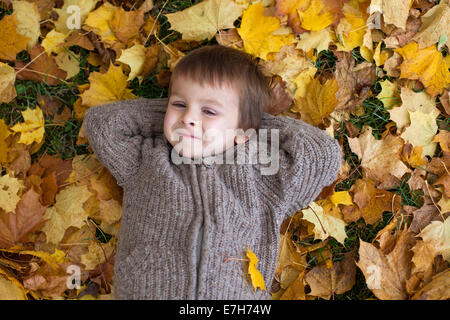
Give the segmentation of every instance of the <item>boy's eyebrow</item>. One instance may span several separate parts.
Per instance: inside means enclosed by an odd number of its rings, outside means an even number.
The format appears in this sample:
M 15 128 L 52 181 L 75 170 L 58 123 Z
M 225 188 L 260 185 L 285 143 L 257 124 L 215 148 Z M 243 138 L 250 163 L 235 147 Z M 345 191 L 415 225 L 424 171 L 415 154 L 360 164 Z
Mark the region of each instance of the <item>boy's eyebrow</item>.
M 207 102 L 216 104 L 223 108 L 222 102 L 221 104 L 219 101 L 212 98 L 201 98 L 200 100 L 203 102 Z M 177 93 L 178 92 L 172 92 L 172 95 L 175 95 L 181 98 L 182 98 L 182 95 Z

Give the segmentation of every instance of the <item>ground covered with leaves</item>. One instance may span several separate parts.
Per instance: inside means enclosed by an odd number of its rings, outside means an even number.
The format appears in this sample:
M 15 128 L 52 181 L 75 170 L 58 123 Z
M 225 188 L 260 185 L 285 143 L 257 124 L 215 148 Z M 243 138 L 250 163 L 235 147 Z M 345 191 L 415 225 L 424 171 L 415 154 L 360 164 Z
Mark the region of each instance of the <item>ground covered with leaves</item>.
M 195 48 L 216 43 L 248 52 L 257 58 L 270 82 L 274 99 L 268 113 L 297 118 L 322 129 L 340 142 L 345 157 L 337 180 L 306 208 L 293 214 L 282 224 L 279 261 L 274 279 L 264 279 L 274 299 L 450 299 L 450 177 L 449 122 L 450 10 L 448 1 L 409 0 L 206 0 L 202 1 L 60 0 L 0 1 L 0 299 L 114 299 L 114 257 L 122 208 L 122 190 L 92 152 L 83 131 L 83 117 L 87 109 L 118 100 L 166 97 L 171 72 L 179 59 Z

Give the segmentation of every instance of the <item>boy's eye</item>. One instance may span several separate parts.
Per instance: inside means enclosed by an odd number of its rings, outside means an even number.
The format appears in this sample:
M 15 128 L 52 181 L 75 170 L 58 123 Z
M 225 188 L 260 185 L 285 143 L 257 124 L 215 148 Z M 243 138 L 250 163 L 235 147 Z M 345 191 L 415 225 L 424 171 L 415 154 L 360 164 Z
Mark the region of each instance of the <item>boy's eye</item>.
M 205 110 L 205 114 L 206 113 L 209 115 L 216 115 L 215 113 L 210 111 L 211 110 Z M 172 104 L 175 106 L 180 107 L 184 107 L 184 105 L 182 104 Z
M 208 110 L 205 110 L 206 113 L 210 115 L 215 115 L 215 113 Z

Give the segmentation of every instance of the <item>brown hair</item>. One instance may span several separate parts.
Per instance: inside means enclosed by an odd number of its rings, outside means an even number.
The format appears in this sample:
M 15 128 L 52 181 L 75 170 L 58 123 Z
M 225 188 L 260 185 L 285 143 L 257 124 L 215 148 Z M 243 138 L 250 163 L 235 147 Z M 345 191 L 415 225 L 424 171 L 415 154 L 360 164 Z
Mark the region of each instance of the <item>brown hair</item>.
M 219 86 L 224 83 L 233 87 L 237 92 L 239 96 L 239 117 L 238 128 L 242 128 L 245 131 L 250 128 L 259 129 L 262 116 L 270 102 L 270 90 L 269 85 L 260 67 L 257 63 L 257 58 L 243 51 L 229 47 L 214 44 L 201 47 L 190 52 L 178 61 L 172 73 L 170 82 L 168 95 L 171 96 L 172 78 L 179 76 L 184 76 L 198 83 L 202 86 L 206 83 L 215 87 Z

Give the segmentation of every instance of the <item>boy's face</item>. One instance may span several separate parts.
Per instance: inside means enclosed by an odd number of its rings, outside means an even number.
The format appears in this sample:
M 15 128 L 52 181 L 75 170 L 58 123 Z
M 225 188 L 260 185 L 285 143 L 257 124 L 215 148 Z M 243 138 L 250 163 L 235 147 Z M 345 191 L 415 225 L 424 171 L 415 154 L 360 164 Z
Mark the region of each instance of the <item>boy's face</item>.
M 234 130 L 238 128 L 239 102 L 239 97 L 237 92 L 231 87 L 224 85 L 218 89 L 208 85 L 203 87 L 189 79 L 182 77 L 173 78 L 172 86 L 164 121 L 164 133 L 167 139 L 175 149 L 181 156 L 194 159 L 214 155 L 223 152 L 237 143 L 245 142 L 248 138 L 243 139 L 236 136 Z M 188 137 L 192 135 L 196 138 Z

